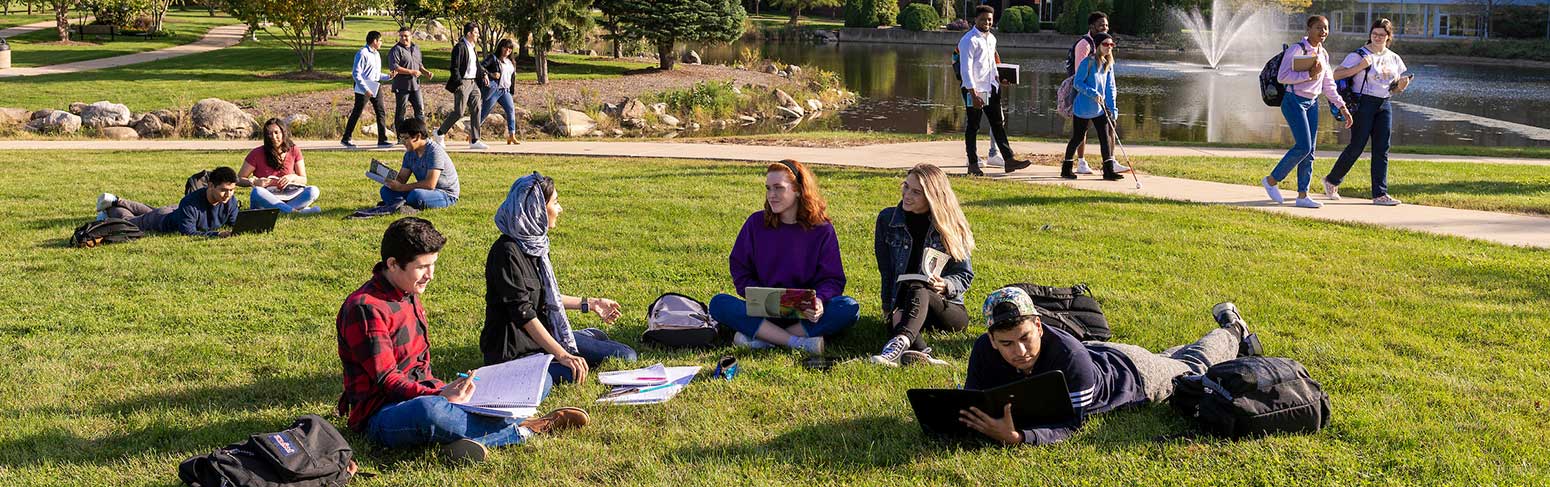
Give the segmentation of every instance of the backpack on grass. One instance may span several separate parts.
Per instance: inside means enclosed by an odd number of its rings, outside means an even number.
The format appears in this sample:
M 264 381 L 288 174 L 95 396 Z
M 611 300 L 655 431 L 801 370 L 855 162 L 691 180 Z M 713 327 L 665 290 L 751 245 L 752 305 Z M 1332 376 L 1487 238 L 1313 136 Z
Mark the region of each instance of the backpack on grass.
M 1101 341 L 1108 340 L 1112 335 L 1110 328 L 1098 302 L 1090 294 L 1089 288 L 1084 283 L 1071 287 L 1059 287 L 1043 286 L 1025 283 L 1008 284 L 1008 287 L 1016 287 L 1026 292 L 1040 312 L 1042 321 L 1072 334 L 1076 339 L 1084 341 L 1096 340 Z
M 108 244 L 126 242 L 144 237 L 143 231 L 130 221 L 117 218 L 107 218 L 99 221 L 92 221 L 81 225 L 74 230 L 69 242 L 72 247 L 83 248 L 92 248 Z
M 193 487 L 251 486 L 256 487 L 283 486 L 340 486 L 346 484 L 353 475 L 349 469 L 353 462 L 353 451 L 338 430 L 326 420 L 316 414 L 299 417 L 288 429 L 278 432 L 252 435 L 247 441 L 226 446 L 207 455 L 197 456 L 184 461 L 178 467 L 179 479 Z
M 1250 356 L 1224 362 L 1211 366 L 1204 375 L 1175 377 L 1175 392 L 1169 402 L 1175 410 L 1195 423 L 1202 431 L 1217 436 L 1235 439 L 1258 435 L 1281 433 L 1314 433 L 1329 425 L 1332 413 L 1328 396 L 1300 363 L 1288 358 Z
M 1268 106 L 1277 107 L 1282 103 L 1287 89 L 1286 85 L 1279 83 L 1279 72 L 1286 50 L 1291 46 L 1283 44 L 1282 49 L 1268 61 L 1262 70 L 1259 77 L 1260 90 L 1263 102 Z M 1305 42 L 1299 41 L 1298 45 L 1302 45 L 1304 54 L 1311 48 Z
M 708 348 L 717 345 L 721 340 L 721 331 L 715 320 L 710 317 L 707 306 L 702 302 L 678 293 L 665 293 L 655 300 L 647 309 L 647 330 L 642 334 L 641 343 L 670 349 L 691 348 Z
M 210 170 L 202 170 L 190 176 L 186 181 L 184 195 L 194 192 L 196 190 L 203 189 L 209 186 L 209 182 Z

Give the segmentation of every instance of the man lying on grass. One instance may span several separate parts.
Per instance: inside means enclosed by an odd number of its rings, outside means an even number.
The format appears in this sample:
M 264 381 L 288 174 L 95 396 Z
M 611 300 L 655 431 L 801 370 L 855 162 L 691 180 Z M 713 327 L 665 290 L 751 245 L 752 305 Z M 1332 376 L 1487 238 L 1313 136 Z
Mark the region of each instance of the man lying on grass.
M 1154 354 L 1139 346 L 1104 342 L 1080 342 L 1063 330 L 1043 324 L 1030 298 L 1020 288 L 1008 287 L 997 290 L 988 296 L 982 309 L 988 323 L 988 332 L 976 341 L 969 359 L 965 389 L 989 389 L 1053 370 L 1063 371 L 1075 419 L 1063 424 L 1038 425 L 1018 431 L 1013 422 L 1010 403 L 996 418 L 974 407 L 960 412 L 960 421 L 990 438 L 1004 444 L 1025 443 L 1039 445 L 1062 441 L 1075 433 L 1087 416 L 1124 407 L 1165 401 L 1173 394 L 1173 378 L 1188 374 L 1203 374 L 1211 365 L 1235 358 L 1248 329 L 1235 305 L 1226 301 L 1213 307 L 1212 313 L 1220 327 L 1209 332 L 1197 342 Z
M 564 407 L 538 419 L 504 418 L 476 415 L 452 405 L 470 400 L 476 385 L 466 377 L 445 384 L 432 376 L 429 360 L 426 313 L 419 298 L 434 275 L 435 264 L 445 239 L 428 220 L 411 217 L 392 222 L 382 238 L 381 259 L 375 266 L 372 278 L 346 299 L 337 315 L 338 353 L 342 361 L 344 390 L 338 405 L 340 414 L 348 417 L 348 428 L 366 435 L 369 440 L 394 449 L 432 443 L 442 444 L 444 453 L 452 459 L 482 461 L 488 454 L 488 447 L 520 444 L 532 435 L 584 426 L 590 420 L 585 410 Z
M 237 185 L 237 173 L 229 167 L 219 167 L 209 172 L 207 188 L 187 193 L 178 204 L 154 208 L 138 202 L 124 199 L 110 193 L 99 194 L 96 206 L 98 219 L 113 218 L 128 220 L 143 232 L 168 233 L 174 232 L 192 236 L 225 237 L 231 233 L 217 230 L 221 227 L 236 222 L 239 211 L 238 205 L 232 198 Z

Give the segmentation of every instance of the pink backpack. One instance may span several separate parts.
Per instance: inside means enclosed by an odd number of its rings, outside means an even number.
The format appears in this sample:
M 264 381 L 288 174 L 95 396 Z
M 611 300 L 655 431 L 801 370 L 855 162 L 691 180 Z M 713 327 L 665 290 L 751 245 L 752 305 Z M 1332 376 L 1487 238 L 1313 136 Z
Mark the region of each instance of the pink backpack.
M 1069 119 L 1073 117 L 1073 107 L 1075 96 L 1076 96 L 1073 81 L 1075 76 L 1068 76 L 1061 84 L 1057 91 L 1057 112 L 1064 117 Z

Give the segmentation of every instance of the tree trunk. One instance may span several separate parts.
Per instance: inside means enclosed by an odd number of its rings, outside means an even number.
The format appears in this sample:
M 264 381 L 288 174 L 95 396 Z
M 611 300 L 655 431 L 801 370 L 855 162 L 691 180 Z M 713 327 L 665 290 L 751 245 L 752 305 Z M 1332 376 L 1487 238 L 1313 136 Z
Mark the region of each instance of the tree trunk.
M 547 54 L 546 49 L 535 49 L 535 69 L 538 84 L 545 85 L 548 83 L 548 75 Z
M 799 25 L 800 7 L 798 6 L 792 6 L 791 11 L 789 24 L 794 27 Z
M 53 5 L 56 23 L 56 28 L 60 41 L 69 41 L 68 1 L 62 0 L 54 0 Z
M 659 57 L 659 67 L 663 70 L 672 70 L 676 61 L 674 54 L 674 40 L 656 41 Z

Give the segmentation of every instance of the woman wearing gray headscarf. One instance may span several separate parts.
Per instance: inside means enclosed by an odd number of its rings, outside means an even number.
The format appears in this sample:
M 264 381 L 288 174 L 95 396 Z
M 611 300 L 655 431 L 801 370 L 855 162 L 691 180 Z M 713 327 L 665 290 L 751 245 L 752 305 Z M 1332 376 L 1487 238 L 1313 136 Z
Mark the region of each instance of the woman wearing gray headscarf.
M 609 299 L 566 296 L 560 293 L 549 257 L 549 230 L 554 227 L 563 208 L 558 202 L 553 179 L 534 172 L 515 181 L 507 197 L 496 212 L 494 222 L 502 234 L 488 253 L 486 269 L 486 322 L 481 335 L 480 346 L 486 365 L 500 363 L 535 353 L 549 353 L 556 357 L 548 372 L 556 382 L 585 380 L 588 370 L 610 357 L 634 361 L 637 354 L 630 347 L 608 339 L 604 331 L 594 328 L 573 331 L 564 310 L 592 311 L 610 325 L 620 316 L 619 304 Z

